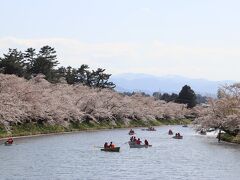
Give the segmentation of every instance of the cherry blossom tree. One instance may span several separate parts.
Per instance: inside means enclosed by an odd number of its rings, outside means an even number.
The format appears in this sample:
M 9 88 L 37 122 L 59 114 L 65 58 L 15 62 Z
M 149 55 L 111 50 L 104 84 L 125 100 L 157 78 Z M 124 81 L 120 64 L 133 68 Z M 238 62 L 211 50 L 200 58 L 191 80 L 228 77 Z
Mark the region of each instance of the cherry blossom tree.
M 208 110 L 202 111 L 200 111 L 200 117 L 195 121 L 198 123 L 203 127 L 208 128 L 220 128 L 226 132 L 232 135 L 236 135 L 239 133 L 240 127 L 240 82 L 235 84 L 222 86 L 219 90 L 218 93 L 219 94 L 218 99 L 209 99 L 209 101 L 210 107 L 206 109 Z
M 99 123 L 105 120 L 114 125 L 121 121 L 127 124 L 131 121 L 140 120 L 147 122 L 163 119 L 180 119 L 185 117 L 185 115 L 192 112 L 183 104 L 179 104 L 172 102 L 167 103 L 161 100 L 157 100 L 153 97 L 150 97 L 137 93 L 132 96 L 123 95 L 111 89 L 102 89 L 90 87 L 79 84 L 70 85 L 65 82 L 52 84 L 45 79 L 45 76 L 40 74 L 27 81 L 14 75 L 8 75 L 0 74 L 0 124 L 4 125 L 6 129 L 10 129 L 12 125 L 17 124 L 31 123 L 46 124 L 57 124 L 67 127 L 71 123 L 81 123 L 85 121 Z

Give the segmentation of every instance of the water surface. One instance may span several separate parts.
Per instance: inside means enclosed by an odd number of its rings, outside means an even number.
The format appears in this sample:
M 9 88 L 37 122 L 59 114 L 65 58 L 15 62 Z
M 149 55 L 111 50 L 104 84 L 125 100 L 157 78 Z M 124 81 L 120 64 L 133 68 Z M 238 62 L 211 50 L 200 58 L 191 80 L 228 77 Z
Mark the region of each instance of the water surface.
M 124 129 L 101 131 L 46 136 L 30 138 L 16 139 L 14 145 L 10 146 L 0 145 L 0 179 L 40 179 L 123 179 L 134 179 L 189 180 L 240 180 L 240 146 L 226 143 L 218 143 L 216 138 L 198 135 L 190 128 L 184 128 L 180 126 L 164 126 L 157 127 L 155 132 L 142 131 L 141 129 L 134 129 L 137 137 L 139 137 L 143 140 L 146 138 L 153 147 L 140 149 L 130 149 L 127 143 L 130 137 L 128 134 L 129 129 Z M 105 141 L 113 141 L 116 145 L 121 147 L 120 153 L 103 152 L 96 146 L 102 146 Z M 173 139 L 167 133 L 170 128 L 175 132 L 180 132 L 185 137 L 181 140 Z

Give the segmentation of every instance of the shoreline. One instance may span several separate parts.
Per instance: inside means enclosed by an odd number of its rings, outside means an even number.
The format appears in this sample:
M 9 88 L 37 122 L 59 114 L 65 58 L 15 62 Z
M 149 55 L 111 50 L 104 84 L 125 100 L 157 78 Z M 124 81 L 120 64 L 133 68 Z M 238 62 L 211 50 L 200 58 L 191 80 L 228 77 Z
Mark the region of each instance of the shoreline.
M 222 134 L 220 139 L 221 141 L 233 144 L 240 144 L 240 135 L 234 136 L 228 135 L 230 134 L 224 133 L 226 134 Z
M 137 125 L 137 124 L 126 126 L 127 125 L 113 126 L 110 127 L 105 125 L 106 126 L 93 126 L 88 124 L 82 128 L 76 128 L 78 129 L 72 128 L 74 129 L 69 128 L 69 129 L 61 127 L 60 131 L 49 131 L 44 133 L 44 127 L 46 126 L 41 126 L 41 127 L 43 131 L 35 131 L 31 129 L 28 131 L 24 129 L 24 131 L 21 131 L 18 135 L 17 132 L 13 132 L 12 134 L 6 135 L 9 133 L 2 134 L 3 137 L 0 136 L 0 142 L 1 142 L 8 139 L 10 137 L 15 138 L 13 139 L 30 138 L 45 136 L 57 135 L 66 134 L 78 133 L 85 132 L 107 131 L 109 130 L 120 129 L 139 128 L 145 128 L 149 126 L 155 127 L 159 126 L 176 125 L 190 124 L 192 120 L 188 120 L 184 119 L 185 120 L 178 120 L 177 123 L 175 121 L 166 123 L 167 122 L 160 122 L 160 123 L 155 125 L 151 125 L 151 124 L 143 126 L 142 124 Z M 34 128 L 39 125 L 34 124 L 36 125 L 30 125 Z
M 66 134 L 70 134 L 84 132 L 88 132 L 101 131 L 114 130 L 110 128 L 109 129 L 105 128 L 107 129 L 97 129 L 81 130 L 69 131 L 63 132 L 47 133 L 43 134 L 45 133 L 41 134 L 42 133 L 30 135 L 20 136 L 8 136 L 13 138 L 16 139 L 27 138 L 31 138 L 45 136 L 57 135 Z M 0 141 L 5 140 L 9 139 L 7 138 L 9 137 L 3 137 L 5 138 L 0 138 Z M 126 128 L 113 128 L 116 129 L 128 129 Z
M 121 128 L 108 128 L 92 129 L 78 130 L 62 132 L 50 133 L 40 134 L 42 133 L 37 134 L 21 136 L 8 136 L 13 138 L 16 139 L 27 138 L 31 138 L 45 136 L 58 135 L 65 134 L 69 134 L 85 132 L 94 132 L 103 131 L 114 130 L 125 129 L 134 128 L 132 127 L 125 127 Z M 0 141 L 5 140 L 9 139 L 7 138 L 9 137 L 3 137 L 5 138 L 0 138 Z M 138 126 L 140 127 L 133 127 L 136 128 L 147 128 L 143 126 Z M 166 126 L 168 125 L 160 125 L 158 126 L 154 126 L 152 127 Z M 181 125 L 180 123 L 179 125 Z

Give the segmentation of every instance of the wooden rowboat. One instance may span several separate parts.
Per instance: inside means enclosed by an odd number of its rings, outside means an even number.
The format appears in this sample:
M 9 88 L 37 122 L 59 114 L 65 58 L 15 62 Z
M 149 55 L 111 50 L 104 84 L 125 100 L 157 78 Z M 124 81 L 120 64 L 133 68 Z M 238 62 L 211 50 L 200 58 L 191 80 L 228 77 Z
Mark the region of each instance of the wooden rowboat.
M 138 144 L 137 144 L 134 142 L 129 142 L 130 149 L 131 148 L 145 148 L 152 147 L 152 145 Z
M 206 135 L 207 134 L 206 131 L 200 131 L 199 134 L 202 135 Z
M 207 132 L 211 132 L 217 130 L 214 128 L 210 128 L 205 131 Z
M 204 129 L 202 128 L 199 132 L 200 135 L 206 135 L 207 134 L 206 129 Z
M 127 133 L 130 135 L 134 135 L 136 133 L 132 132 Z
M 11 146 L 13 144 L 8 142 L 7 142 L 3 143 L 6 145 L 4 146 Z
M 128 145 L 131 147 L 129 148 L 145 148 L 152 147 L 152 145 L 148 145 L 140 144 L 141 145 L 137 144 Z
M 120 151 L 120 147 L 117 147 L 113 148 L 105 148 L 101 149 L 101 151 L 114 152 L 119 152 Z
M 152 128 L 148 128 L 146 129 L 142 129 L 142 131 L 156 131 L 156 129 L 155 128 L 151 129 Z
M 174 136 L 171 138 L 178 139 L 183 139 L 183 136 Z

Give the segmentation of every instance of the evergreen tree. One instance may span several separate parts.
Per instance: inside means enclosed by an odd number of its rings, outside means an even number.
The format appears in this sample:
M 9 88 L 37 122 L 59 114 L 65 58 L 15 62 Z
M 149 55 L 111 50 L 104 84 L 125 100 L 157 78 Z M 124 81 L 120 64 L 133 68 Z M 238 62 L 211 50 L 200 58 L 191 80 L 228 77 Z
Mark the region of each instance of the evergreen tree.
M 4 57 L 2 58 L 0 58 L 0 72 L 6 74 L 16 74 L 16 75 L 21 77 L 23 76 L 25 72 L 26 66 L 23 53 L 22 52 L 17 50 L 18 49 L 9 49 L 9 52 L 7 54 L 3 54 Z
M 24 76 L 26 79 L 30 79 L 32 74 L 32 70 L 31 72 L 33 65 L 33 64 L 35 60 L 37 57 L 36 50 L 32 48 L 28 48 L 25 52 L 24 54 L 24 58 L 26 63 L 26 71 Z
M 53 82 L 57 81 L 56 73 L 54 67 L 58 65 L 58 61 L 55 59 L 57 59 L 56 52 L 53 47 L 47 46 L 45 46 L 41 48 L 37 56 L 37 58 L 33 59 L 31 70 L 32 73 L 34 74 L 38 74 L 40 73 L 45 75 L 47 80 L 51 82 Z
M 161 94 L 160 92 L 153 92 L 152 96 L 156 99 L 159 100 L 160 100 L 162 95 Z
M 160 98 L 160 100 L 163 100 L 167 102 L 171 102 L 169 101 L 175 102 L 177 100 L 178 96 L 177 94 L 173 93 L 171 95 L 167 93 L 163 93 Z
M 207 101 L 207 97 L 205 96 L 200 95 L 202 94 L 196 94 L 196 102 L 197 104 L 206 103 Z
M 56 52 L 53 47 L 47 46 L 43 46 L 37 54 L 36 50 L 32 48 L 28 48 L 23 54 L 21 51 L 17 51 L 17 49 L 9 49 L 9 52 L 7 54 L 3 54 L 4 58 L 0 58 L 0 73 L 9 74 L 13 74 L 30 79 L 32 75 L 43 74 L 45 75 L 46 80 L 54 83 L 58 82 L 64 78 L 68 84 L 74 84 L 79 83 L 90 87 L 103 88 L 108 88 L 112 89 L 115 88 L 115 84 L 109 81 L 111 74 L 106 74 L 104 69 L 99 68 L 96 70 L 89 71 L 89 66 L 85 64 L 81 65 L 81 67 L 77 69 L 70 67 L 64 68 L 66 67 L 60 67 L 56 70 L 55 68 L 58 64 Z
M 76 69 L 71 67 L 72 66 L 68 66 L 65 70 L 66 70 L 65 77 L 68 84 L 73 84 L 77 83 L 78 80 L 77 79 L 78 75 L 77 77 L 77 70 Z
M 112 89 L 116 87 L 117 86 L 113 83 L 108 81 L 111 75 L 112 74 L 108 74 L 104 73 L 105 69 L 98 68 L 96 71 L 92 71 L 92 85 L 93 87 L 104 88 L 110 88 Z
M 186 85 L 184 86 L 183 86 L 181 91 L 180 92 L 176 101 L 176 102 L 184 104 L 187 104 L 187 107 L 190 108 L 194 107 L 196 104 L 196 97 L 195 93 L 191 88 L 190 86 Z
M 167 93 L 163 93 L 161 97 L 161 100 L 163 100 L 167 102 L 171 101 L 170 100 L 170 95 Z
M 88 86 L 92 86 L 92 76 L 90 71 L 89 70 L 89 66 L 85 64 L 82 64 L 80 68 L 77 69 L 76 74 L 77 74 L 76 83 L 81 83 Z
M 177 100 L 178 96 L 178 94 L 174 93 L 172 93 L 170 97 L 170 101 L 176 102 L 175 101 Z
M 30 64 L 33 63 L 37 56 L 36 50 L 32 48 L 28 48 L 25 52 L 24 55 L 25 61 Z

